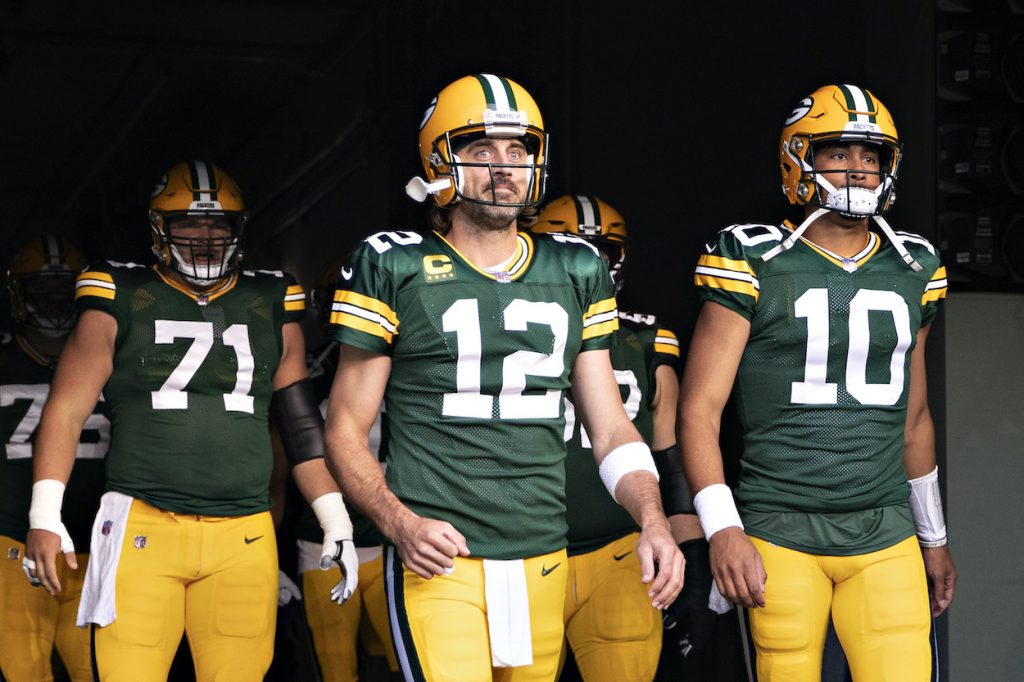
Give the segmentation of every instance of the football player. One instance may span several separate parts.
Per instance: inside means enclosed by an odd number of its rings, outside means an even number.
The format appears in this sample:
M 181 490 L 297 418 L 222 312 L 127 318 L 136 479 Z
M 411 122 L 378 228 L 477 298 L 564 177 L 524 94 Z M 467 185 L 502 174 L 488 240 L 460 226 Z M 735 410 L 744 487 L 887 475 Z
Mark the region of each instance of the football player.
M 94 624 L 95 657 L 100 680 L 164 680 L 184 630 L 187 634 L 199 679 L 261 680 L 272 657 L 278 586 L 278 570 L 268 488 L 272 459 L 267 414 L 273 417 L 300 489 L 311 502 L 326 532 L 321 566 L 341 560 L 346 577 L 331 596 L 341 602 L 356 586 L 356 566 L 351 527 L 342 499 L 323 463 L 322 424 L 306 371 L 300 322 L 305 306 L 303 289 L 286 273 L 240 270 L 246 213 L 239 187 L 222 169 L 201 160 L 175 164 L 160 180 L 149 204 L 155 266 L 107 262 L 93 265 L 76 280 L 79 320 L 63 351 L 37 438 L 26 565 L 31 576 L 57 595 L 63 586 L 57 573 L 57 555 L 74 551 L 61 516 L 64 488 L 82 425 L 102 389 L 113 414 L 113 439 L 107 462 L 107 488 L 92 530 L 92 553 L 78 616 L 78 625 Z
M 657 609 L 670 605 L 681 587 L 683 562 L 661 508 L 655 466 L 649 450 L 624 412 L 607 351 L 618 321 L 609 271 L 591 245 L 572 235 L 535 235 L 516 230 L 534 219 L 546 185 L 548 137 L 535 101 L 517 82 L 490 73 L 464 77 L 444 88 L 427 109 L 420 128 L 420 151 L 427 178 L 409 182 L 408 193 L 418 200 L 434 197 L 433 233 L 398 231 L 369 236 L 341 270 L 333 307 L 333 335 L 343 346 L 330 402 L 327 431 L 329 461 L 354 504 L 366 512 L 393 544 L 385 550 L 386 587 L 396 653 L 406 679 L 552 680 L 556 672 L 564 633 L 562 616 L 567 570 L 565 547 L 563 393 L 572 385 L 576 412 L 588 429 L 603 483 L 642 527 L 636 548 L 648 597 Z M 389 423 L 387 483 L 366 442 L 382 397 Z
M 57 358 L 75 322 L 74 290 L 75 276 L 87 266 L 83 253 L 66 239 L 42 235 L 21 246 L 6 272 L 13 326 L 12 334 L 0 334 L 0 438 L 5 445 L 0 462 L 0 543 L 7 560 L 0 564 L 0 613 L 4 623 L 0 631 L 0 672 L 9 682 L 52 680 L 51 655 L 54 645 L 72 680 L 82 682 L 92 679 L 88 632 L 74 626 L 88 557 L 90 522 L 96 512 L 103 489 L 103 459 L 109 446 L 110 424 L 99 402 L 92 414 L 88 414 L 75 450 L 75 463 L 68 484 L 68 531 L 78 550 L 57 572 L 67 588 L 56 597 L 27 583 L 21 569 L 29 523 L 33 447 L 40 416 L 48 394 Z
M 386 657 L 389 669 L 394 673 L 399 671 L 391 641 L 383 583 L 383 537 L 370 520 L 356 510 L 352 511 L 354 542 L 359 562 L 359 584 L 351 597 L 339 610 L 324 598 L 338 578 L 336 569 L 326 572 L 318 570 L 320 547 L 323 541 L 323 533 L 310 506 L 305 504 L 296 525 L 298 566 L 307 622 L 311 632 L 322 680 L 326 682 L 344 682 L 358 679 L 357 641 L 369 656 Z M 320 412 L 326 415 L 329 394 L 338 361 L 339 342 L 330 339 L 306 358 Z M 329 322 L 335 286 L 343 260 L 331 262 L 316 278 L 310 299 L 325 331 Z M 377 456 L 381 443 L 381 418 L 373 423 L 369 437 L 369 449 Z
M 701 255 L 694 278 L 703 301 L 681 388 L 681 433 L 688 477 L 709 546 L 716 586 L 728 600 L 749 607 L 759 680 L 819 680 L 822 650 L 830 614 L 856 679 L 928 680 L 931 662 L 929 642 L 930 612 L 938 616 L 952 601 L 956 573 L 947 548 L 938 484 L 933 427 L 926 400 L 925 342 L 939 302 L 946 294 L 946 274 L 931 244 L 917 235 L 894 231 L 882 216 L 891 206 L 902 150 L 890 113 L 871 91 L 852 85 L 827 85 L 800 102 L 785 122 L 779 146 L 783 186 L 788 202 L 805 208 L 802 223 L 734 225 L 721 231 Z M 739 514 L 723 478 L 717 425 L 734 380 L 746 443 L 737 495 Z
M 614 502 L 602 485 L 586 429 L 576 421 L 574 405 L 566 396 L 566 500 L 568 531 L 568 575 L 564 617 L 567 638 L 583 678 L 589 681 L 634 679 L 651 680 L 655 675 L 662 643 L 662 615 L 651 607 L 644 585 L 638 579 L 642 568 L 634 550 L 640 529 L 627 512 Z M 660 326 L 653 315 L 619 311 L 619 329 L 612 333 L 610 359 L 627 415 L 652 449 L 662 486 L 662 501 L 675 535 L 687 525 L 681 514 L 689 513 L 689 537 L 677 537 L 677 542 L 702 537 L 683 478 L 681 455 L 676 445 L 675 426 L 678 389 L 679 341 L 673 332 Z M 628 232 L 621 214 L 603 200 L 593 196 L 565 195 L 547 204 L 532 229 L 534 233 L 570 233 L 594 245 L 605 260 L 617 292 L 623 287 Z

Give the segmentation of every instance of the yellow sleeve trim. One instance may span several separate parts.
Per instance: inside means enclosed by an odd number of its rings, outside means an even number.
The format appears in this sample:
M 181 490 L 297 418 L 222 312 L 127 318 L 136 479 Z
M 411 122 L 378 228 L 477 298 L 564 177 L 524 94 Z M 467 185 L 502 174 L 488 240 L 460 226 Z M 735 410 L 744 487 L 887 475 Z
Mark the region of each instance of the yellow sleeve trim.
M 947 290 L 946 286 L 941 288 L 928 291 L 922 296 L 921 304 L 924 305 L 928 303 L 937 301 L 946 298 Z
M 589 306 L 583 317 L 585 321 L 589 317 L 599 314 L 609 312 L 615 310 L 617 306 L 616 300 L 613 296 L 612 298 L 605 299 Z
M 698 265 L 737 272 L 741 272 L 753 275 L 755 274 L 747 261 L 741 260 L 728 259 L 720 256 L 715 256 L 707 254 L 702 254 L 698 261 Z
M 940 266 L 931 277 L 931 281 L 941 280 L 947 278 L 947 274 L 945 266 Z
M 697 274 L 694 278 L 694 283 L 698 286 L 721 289 L 732 292 L 744 294 L 752 297 L 756 301 L 759 297 L 759 292 L 751 283 L 736 280 L 721 278 L 703 274 Z
M 617 318 L 611 320 L 584 328 L 582 335 L 582 340 L 587 340 L 596 337 L 612 333 L 619 329 L 619 323 Z
M 96 286 L 84 286 L 77 289 L 75 293 L 75 301 L 84 296 L 92 296 L 112 300 L 114 300 L 116 295 L 114 290 Z
M 286 295 L 303 294 L 304 290 L 302 286 L 298 284 L 288 286 L 286 291 Z
M 351 314 L 344 312 L 332 312 L 330 319 L 330 323 L 334 325 L 339 325 L 347 327 L 375 336 L 382 338 L 390 345 L 393 339 L 394 334 L 386 330 L 378 324 Z
M 669 355 L 676 357 L 680 357 L 681 353 L 679 347 L 669 344 L 659 343 L 655 342 L 654 347 L 655 352 L 658 353 Z
M 298 311 L 305 310 L 306 306 L 304 300 L 298 300 L 296 301 L 286 301 L 284 304 L 284 309 L 287 311 Z
M 674 339 L 678 339 L 677 335 L 672 331 L 668 329 L 662 328 L 658 328 L 656 332 L 656 337 L 664 337 Z
M 358 293 L 350 290 L 336 290 L 334 297 L 335 303 L 346 303 L 380 315 L 393 325 L 398 326 L 398 318 L 395 312 L 388 306 L 384 303 L 378 300 Z
M 107 273 L 98 271 L 84 271 L 78 275 L 76 281 L 87 280 L 95 280 L 113 283 L 113 276 Z

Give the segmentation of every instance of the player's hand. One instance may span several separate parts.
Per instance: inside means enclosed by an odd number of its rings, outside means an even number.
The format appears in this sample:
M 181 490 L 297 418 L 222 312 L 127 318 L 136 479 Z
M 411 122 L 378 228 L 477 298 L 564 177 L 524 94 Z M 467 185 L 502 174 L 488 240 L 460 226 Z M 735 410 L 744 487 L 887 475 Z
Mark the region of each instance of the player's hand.
M 676 642 L 680 655 L 684 658 L 694 651 L 699 651 L 711 639 L 717 615 L 708 606 L 709 597 L 713 580 L 710 567 L 708 542 L 701 538 L 680 543 L 680 549 L 685 559 L 685 578 L 684 585 L 679 597 L 665 612 L 663 617 L 664 637 L 666 642 Z
M 685 561 L 672 536 L 667 522 L 644 524 L 637 545 L 637 555 L 640 562 L 642 583 L 651 585 L 648 594 L 655 609 L 664 609 L 674 602 L 683 586 Z
M 332 589 L 330 595 L 331 600 L 341 605 L 354 593 L 358 584 L 358 570 L 359 562 L 354 543 L 351 539 L 337 539 L 326 532 L 319 566 L 321 570 L 329 570 L 332 565 L 338 565 L 342 575 L 341 579 Z
M 958 576 L 947 546 L 933 548 L 922 547 L 922 553 L 929 584 L 930 603 L 933 617 L 937 617 L 943 613 L 953 600 L 956 583 Z
M 62 553 L 67 564 L 71 569 L 77 569 L 78 565 L 73 544 L 66 530 L 60 534 L 48 530 L 30 529 L 26 539 L 26 550 L 22 565 L 29 580 L 35 586 L 42 586 L 53 596 L 62 590 L 57 571 L 57 556 Z
M 710 539 L 709 556 L 712 574 L 722 595 L 731 602 L 750 608 L 765 606 L 764 594 L 767 577 L 760 555 L 741 528 L 733 526 L 717 531 Z
M 302 601 L 302 594 L 300 589 L 292 579 L 283 571 L 279 571 L 279 586 L 278 605 L 279 607 L 287 605 L 293 600 L 298 601 Z
M 426 579 L 439 575 L 449 575 L 454 569 L 454 556 L 469 556 L 470 552 L 465 537 L 448 522 L 411 515 L 401 526 L 394 540 L 404 565 L 418 575 Z

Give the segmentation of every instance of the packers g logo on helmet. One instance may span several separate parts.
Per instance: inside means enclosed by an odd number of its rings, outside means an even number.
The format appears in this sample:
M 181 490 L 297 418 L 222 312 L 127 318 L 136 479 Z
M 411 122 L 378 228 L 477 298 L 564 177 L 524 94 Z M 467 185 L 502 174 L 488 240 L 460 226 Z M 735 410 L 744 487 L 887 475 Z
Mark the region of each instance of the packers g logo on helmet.
M 198 286 L 204 286 L 231 274 L 236 270 L 242 257 L 242 240 L 248 216 L 238 185 L 226 172 L 212 163 L 197 160 L 177 163 L 160 178 L 152 194 L 149 206 L 149 219 L 152 232 L 152 249 L 161 265 L 176 270 L 189 282 Z M 229 237 L 189 238 L 172 235 L 170 229 L 173 222 L 184 217 L 205 217 L 224 218 L 231 226 L 231 233 Z M 200 254 L 206 263 L 198 263 Z
M 419 148 L 426 179 L 415 177 L 406 185 L 406 193 L 420 203 L 431 195 L 438 206 L 445 206 L 460 200 L 495 205 L 526 207 L 538 205 L 543 199 L 546 184 L 548 138 L 539 109 L 530 94 L 521 86 L 510 79 L 490 74 L 478 74 L 461 78 L 443 89 L 427 108 L 420 126 Z M 518 203 L 490 202 L 466 197 L 463 193 L 462 169 L 468 167 L 507 168 L 527 169 L 530 177 L 524 201 Z M 458 148 L 481 136 L 522 139 L 529 155 L 526 164 L 489 164 L 464 162 L 457 155 Z
M 576 235 L 594 245 L 606 260 L 617 293 L 624 284 L 624 272 L 628 234 L 624 220 L 620 213 L 606 202 L 595 196 L 579 195 L 563 195 L 545 206 L 531 230 L 538 233 L 566 233 Z
M 783 192 L 792 205 L 814 204 L 853 218 L 885 214 L 895 201 L 894 187 L 902 152 L 896 129 L 888 109 L 868 90 L 855 85 L 843 84 L 823 86 L 800 102 L 786 119 L 780 141 L 780 164 Z M 846 187 L 837 189 L 814 168 L 814 146 L 823 142 L 860 142 L 875 145 L 880 149 L 880 171 L 856 171 L 878 174 L 880 182 L 876 190 L 854 187 L 848 182 Z
M 87 265 L 85 257 L 79 249 L 65 239 L 54 236 L 40 236 L 21 246 L 7 269 L 7 286 L 10 298 L 11 312 L 16 328 L 30 327 L 51 338 L 60 338 L 70 333 L 75 324 L 75 278 Z

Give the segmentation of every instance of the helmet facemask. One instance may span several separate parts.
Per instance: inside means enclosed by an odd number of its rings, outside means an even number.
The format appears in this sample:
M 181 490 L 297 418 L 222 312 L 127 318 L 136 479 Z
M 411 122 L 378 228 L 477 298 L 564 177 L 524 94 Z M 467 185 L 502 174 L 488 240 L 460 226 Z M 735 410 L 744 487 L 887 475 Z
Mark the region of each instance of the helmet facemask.
M 901 144 L 897 141 L 880 135 L 844 133 L 840 135 L 817 136 L 813 135 L 795 135 L 784 143 L 784 152 L 800 171 L 800 180 L 796 190 L 797 196 L 805 203 L 836 212 L 849 220 L 884 215 L 895 201 L 894 187 L 898 172 L 898 166 L 901 155 Z M 843 143 L 860 143 L 876 147 L 879 152 L 879 171 L 853 169 L 818 171 L 814 165 L 816 147 Z M 857 185 L 850 177 L 854 175 L 873 175 L 879 178 L 878 186 L 873 189 Z M 845 183 L 839 188 L 825 176 L 835 177 L 840 174 L 845 174 Z
M 205 287 L 232 274 L 242 256 L 242 243 L 246 216 L 242 214 L 188 212 L 180 214 L 158 215 L 151 211 L 150 218 L 154 233 L 154 251 L 163 265 L 170 267 L 179 273 L 186 282 L 195 286 Z M 207 226 L 207 236 L 187 236 L 175 234 L 176 230 L 187 229 L 181 222 L 189 217 L 218 219 L 223 220 L 229 227 L 229 234 L 222 236 L 213 236 L 209 234 L 214 228 Z
M 12 297 L 12 310 L 18 324 L 35 330 L 43 336 L 56 339 L 63 338 L 70 333 L 76 323 L 75 296 L 75 274 L 68 269 L 62 269 L 12 277 L 9 284 Z
M 439 175 L 449 174 L 454 186 L 456 199 L 482 205 L 513 208 L 535 207 L 542 201 L 546 187 L 548 165 L 546 157 L 540 152 L 547 147 L 546 134 L 534 128 L 528 128 L 524 134 L 516 136 L 523 142 L 528 154 L 525 164 L 501 163 L 490 163 L 463 161 L 457 152 L 486 135 L 494 134 L 490 132 L 484 133 L 478 130 L 446 132 L 443 137 L 435 141 L 430 159 Z M 498 202 L 494 171 L 498 169 L 507 169 L 510 174 L 526 173 L 528 178 L 523 200 L 518 202 Z M 491 200 L 467 196 L 465 192 L 465 178 L 462 168 L 487 168 Z M 512 135 L 494 135 L 500 138 L 517 137 Z M 536 158 L 545 158 L 539 164 Z M 449 155 L 448 150 L 455 150 Z

